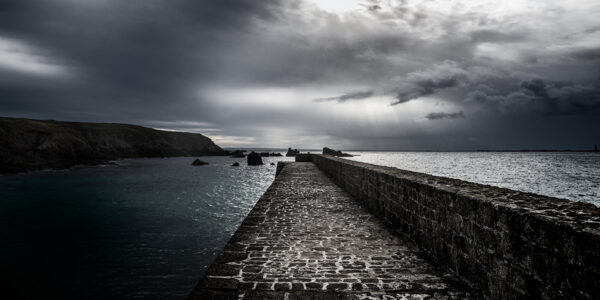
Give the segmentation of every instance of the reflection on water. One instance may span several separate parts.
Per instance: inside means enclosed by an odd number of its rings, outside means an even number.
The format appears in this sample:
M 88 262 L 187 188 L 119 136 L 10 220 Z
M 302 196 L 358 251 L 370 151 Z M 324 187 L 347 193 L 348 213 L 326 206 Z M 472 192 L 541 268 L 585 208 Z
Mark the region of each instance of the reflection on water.
M 198 167 L 190 166 L 192 158 L 142 159 L 120 160 L 118 166 L 82 167 L 67 171 L 38 172 L 26 175 L 0 176 L 0 216 L 3 229 L 0 234 L 3 273 L 10 274 L 7 280 L 12 292 L 19 293 L 26 297 L 37 295 L 66 298 L 127 298 L 140 297 L 181 299 L 190 291 L 255 203 L 274 179 L 275 167 L 268 162 L 291 159 L 283 157 L 262 158 L 266 164 L 262 166 L 246 166 L 245 160 L 225 157 L 202 157 L 209 165 Z M 240 161 L 240 167 L 230 167 L 234 161 Z
M 507 188 L 577 201 L 590 202 L 600 207 L 600 153 L 550 152 L 351 152 L 360 155 L 349 159 L 375 164 L 395 167 L 408 170 Z

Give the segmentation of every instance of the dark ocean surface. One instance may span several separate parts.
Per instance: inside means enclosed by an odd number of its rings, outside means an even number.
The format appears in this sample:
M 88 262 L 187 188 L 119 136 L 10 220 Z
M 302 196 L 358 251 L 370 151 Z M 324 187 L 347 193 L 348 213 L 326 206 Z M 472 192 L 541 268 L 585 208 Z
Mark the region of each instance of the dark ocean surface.
M 265 166 L 247 166 L 245 160 L 225 157 L 201 157 L 210 165 L 195 167 L 191 166 L 192 158 L 138 159 L 121 160 L 118 164 L 101 167 L 80 167 L 64 171 L 45 171 L 22 175 L 0 175 L 1 267 L 7 291 L 25 298 L 32 296 L 68 299 L 102 299 L 125 298 L 181 299 L 188 294 L 247 214 L 274 179 L 275 167 L 268 163 L 291 158 L 279 157 L 263 158 Z M 240 167 L 230 167 L 234 161 L 240 161 Z
M 262 166 L 246 166 L 245 160 L 225 157 L 202 157 L 210 165 L 198 167 L 191 166 L 192 158 L 132 159 L 118 161 L 118 165 L 76 168 L 64 171 L 42 171 L 29 174 L 0 176 L 1 262 L 3 286 L 21 298 L 38 297 L 70 299 L 106 299 L 117 298 L 182 299 L 188 294 L 252 207 L 274 179 L 275 167 L 268 163 L 294 158 L 276 157 L 263 158 L 266 164 Z M 351 159 L 547 195 L 600 204 L 600 153 L 475 153 L 403 152 L 349 152 L 361 155 Z M 236 161 L 240 162 L 241 167 L 230 167 Z

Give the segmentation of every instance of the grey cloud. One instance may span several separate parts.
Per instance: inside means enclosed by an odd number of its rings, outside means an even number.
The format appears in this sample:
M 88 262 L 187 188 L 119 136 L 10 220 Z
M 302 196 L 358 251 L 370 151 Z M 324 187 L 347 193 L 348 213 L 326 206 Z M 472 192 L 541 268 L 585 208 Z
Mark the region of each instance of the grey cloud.
M 446 61 L 441 64 L 428 69 L 411 73 L 406 76 L 406 82 L 403 82 L 396 92 L 396 97 L 397 100 L 390 105 L 397 105 L 415 99 L 437 93 L 438 91 L 459 86 L 462 82 L 467 80 L 467 72 L 459 67 L 455 62 L 450 61 Z
M 469 36 L 472 41 L 476 43 L 494 42 L 499 43 L 509 43 L 513 42 L 524 41 L 527 37 L 522 33 L 518 32 L 508 33 L 496 30 L 485 29 L 483 30 L 476 30 L 469 33 Z
M 381 9 L 381 7 L 380 6 L 375 4 L 376 5 L 372 5 L 368 6 L 368 10 L 372 11 L 376 11 Z
M 548 98 L 547 87 L 546 83 L 542 80 L 538 79 L 533 79 L 535 80 L 527 81 L 522 81 L 519 85 L 520 88 L 524 91 L 531 93 L 533 96 L 541 98 Z
M 600 109 L 600 87 L 593 85 L 583 85 L 570 82 L 548 82 L 538 79 L 521 81 L 514 90 L 503 94 L 498 91 L 493 91 L 481 89 L 476 89 L 468 94 L 468 98 L 467 103 L 476 103 L 491 108 L 496 109 L 504 113 L 529 114 L 536 114 L 542 116 L 577 115 L 597 113 Z
M 465 115 L 463 111 L 462 111 L 450 113 L 444 112 L 435 112 L 429 113 L 424 117 L 430 120 L 453 119 L 461 118 L 465 118 Z
M 377 15 L 378 17 L 386 20 L 401 21 L 405 22 L 407 26 L 414 27 L 423 27 L 427 25 L 429 20 L 431 17 L 427 12 L 420 9 L 412 6 L 406 1 L 396 1 L 394 7 L 390 10 L 386 10 L 382 9 L 382 3 L 377 4 L 369 7 L 369 11 Z
M 571 56 L 576 59 L 579 59 L 589 61 L 600 60 L 600 48 L 594 48 L 590 49 L 584 49 L 578 50 L 572 53 Z
M 584 31 L 586 33 L 594 33 L 600 31 L 600 26 L 594 26 L 589 28 Z
M 400 104 L 424 96 L 432 95 L 433 94 L 440 90 L 457 86 L 459 83 L 459 79 L 452 77 L 447 77 L 445 78 L 429 79 L 425 79 L 417 81 L 412 82 L 413 86 L 405 90 L 399 91 L 396 97 L 397 101 L 393 102 L 392 105 Z
M 365 7 L 368 11 L 374 11 L 381 10 L 382 8 L 379 4 L 379 0 L 368 0 L 364 2 L 366 3 L 362 3 L 361 6 Z
M 359 91 L 361 92 L 356 92 L 345 94 L 340 96 L 324 98 L 320 98 L 313 100 L 316 102 L 328 102 L 330 101 L 345 102 L 349 100 L 360 100 L 369 98 L 373 96 L 375 92 L 371 91 Z

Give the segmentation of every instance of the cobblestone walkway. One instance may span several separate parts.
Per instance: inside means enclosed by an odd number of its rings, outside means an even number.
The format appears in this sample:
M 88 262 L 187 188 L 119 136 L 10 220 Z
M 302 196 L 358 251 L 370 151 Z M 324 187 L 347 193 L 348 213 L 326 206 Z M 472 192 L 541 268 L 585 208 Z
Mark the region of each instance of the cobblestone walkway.
M 191 294 L 189 299 L 462 299 L 470 297 L 452 277 L 441 272 L 419 256 L 417 247 L 390 231 L 387 227 L 330 180 L 313 163 L 288 163 L 258 202 L 208 271 L 205 277 Z

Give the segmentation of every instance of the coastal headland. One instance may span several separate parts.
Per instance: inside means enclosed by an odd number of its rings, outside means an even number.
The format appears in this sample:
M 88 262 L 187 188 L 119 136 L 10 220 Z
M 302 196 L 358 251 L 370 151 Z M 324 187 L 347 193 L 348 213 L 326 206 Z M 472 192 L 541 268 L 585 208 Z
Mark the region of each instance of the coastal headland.
M 215 155 L 226 155 L 230 153 L 217 146 L 214 142 L 204 135 L 192 133 L 165 131 L 133 125 L 109 123 L 87 123 L 0 117 L 0 173 L 9 173 L 24 172 L 43 169 L 62 169 L 81 164 L 99 164 L 118 159 L 136 157 L 165 157 Z

